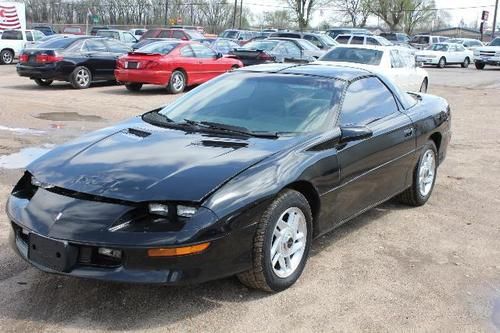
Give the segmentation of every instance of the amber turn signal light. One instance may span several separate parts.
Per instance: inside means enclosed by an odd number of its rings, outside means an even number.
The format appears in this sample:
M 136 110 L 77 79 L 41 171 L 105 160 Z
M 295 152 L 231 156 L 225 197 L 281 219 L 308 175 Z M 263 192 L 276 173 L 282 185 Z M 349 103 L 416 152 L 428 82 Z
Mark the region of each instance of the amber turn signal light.
M 181 247 L 173 248 L 162 248 L 148 249 L 148 257 L 163 257 L 180 256 L 200 253 L 208 248 L 210 244 L 208 241 L 207 243 L 203 243 L 190 246 Z

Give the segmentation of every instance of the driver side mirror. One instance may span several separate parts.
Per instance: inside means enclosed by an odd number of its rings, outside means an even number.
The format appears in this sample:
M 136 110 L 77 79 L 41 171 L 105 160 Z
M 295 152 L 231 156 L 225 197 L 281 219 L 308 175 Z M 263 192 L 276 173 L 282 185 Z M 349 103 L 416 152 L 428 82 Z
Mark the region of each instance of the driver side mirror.
M 223 57 L 223 54 L 219 52 L 218 53 L 217 52 L 215 56 L 217 60 L 218 59 L 219 59 Z
M 342 126 L 340 127 L 341 133 L 341 137 L 340 135 L 339 143 L 342 144 L 354 141 L 365 139 L 372 137 L 373 133 L 373 131 L 369 128 L 365 126 Z

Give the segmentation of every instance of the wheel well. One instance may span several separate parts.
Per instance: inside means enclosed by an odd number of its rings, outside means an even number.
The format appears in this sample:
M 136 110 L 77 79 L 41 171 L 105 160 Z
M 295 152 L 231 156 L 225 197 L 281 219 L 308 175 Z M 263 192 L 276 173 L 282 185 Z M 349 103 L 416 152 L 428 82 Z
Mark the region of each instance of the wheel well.
M 180 71 L 184 74 L 186 81 L 186 87 L 188 84 L 188 77 L 187 73 L 183 68 L 179 67 L 180 68 L 174 68 L 176 69 L 172 70 L 172 73 L 176 71 Z
M 286 188 L 295 190 L 301 193 L 306 199 L 310 205 L 313 218 L 313 228 L 316 224 L 319 216 L 320 210 L 320 198 L 318 193 L 314 186 L 310 183 L 306 181 L 300 181 L 289 184 Z
M 5 48 L 1 50 L 0 53 L 7 50 L 13 53 L 13 55 L 15 55 L 15 51 L 13 49 L 9 48 Z
M 439 152 L 442 139 L 442 136 L 438 131 L 430 136 L 430 140 L 431 140 L 435 143 L 437 151 Z

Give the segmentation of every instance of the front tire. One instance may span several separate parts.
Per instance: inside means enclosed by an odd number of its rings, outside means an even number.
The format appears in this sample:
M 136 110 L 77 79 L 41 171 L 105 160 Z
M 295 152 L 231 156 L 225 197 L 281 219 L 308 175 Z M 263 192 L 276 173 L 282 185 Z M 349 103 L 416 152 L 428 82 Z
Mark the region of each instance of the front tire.
M 305 266 L 308 256 L 312 241 L 312 215 L 309 203 L 302 194 L 294 190 L 285 190 L 279 194 L 262 215 L 258 223 L 256 232 L 254 236 L 252 266 L 251 270 L 238 274 L 239 280 L 248 287 L 270 292 L 277 292 L 286 289 L 294 284 L 300 276 Z
M 467 56 L 464 60 L 464 61 L 461 65 L 462 68 L 468 68 L 468 67 L 470 63 L 470 60 Z
M 74 89 L 85 89 L 89 87 L 91 83 L 92 79 L 92 75 L 90 71 L 87 67 L 81 66 L 77 66 L 74 70 L 70 75 L 70 82 Z
M 175 94 L 182 93 L 187 85 L 186 81 L 186 77 L 185 75 L 182 71 L 178 70 L 177 70 L 172 73 L 168 86 L 168 89 L 170 93 Z
M 34 79 L 35 83 L 39 86 L 44 87 L 50 86 L 53 82 L 53 80 L 47 79 Z
M 411 187 L 406 190 L 399 195 L 399 200 L 403 203 L 412 206 L 422 206 L 427 202 L 431 195 L 434 187 L 437 174 L 438 153 L 435 145 L 433 141 L 428 141 L 424 147 L 421 155 L 413 173 L 413 178 Z
M 437 67 L 442 69 L 443 68 L 446 66 L 446 60 L 443 56 L 439 61 Z
M 126 83 L 125 86 L 127 90 L 135 92 L 140 91 L 143 85 L 142 83 Z
M 476 62 L 475 65 L 476 69 L 481 70 L 483 70 L 485 67 L 485 63 L 480 63 Z
M 10 50 L 2 50 L 0 53 L 0 62 L 4 64 L 12 64 L 14 60 L 14 53 Z

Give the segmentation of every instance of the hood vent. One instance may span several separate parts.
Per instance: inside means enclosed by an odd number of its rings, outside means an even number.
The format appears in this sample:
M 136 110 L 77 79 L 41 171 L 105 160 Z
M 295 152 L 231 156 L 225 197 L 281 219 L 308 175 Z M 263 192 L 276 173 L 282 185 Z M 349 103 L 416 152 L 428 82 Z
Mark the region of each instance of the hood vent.
M 123 133 L 126 134 L 133 136 L 135 136 L 141 138 L 145 138 L 151 135 L 151 132 L 148 132 L 144 130 L 133 128 L 129 128 L 125 130 L 124 129 Z
M 248 143 L 240 141 L 212 140 L 203 140 L 200 142 L 194 144 L 196 144 L 208 147 L 230 148 L 237 149 L 249 146 L 248 145 Z

